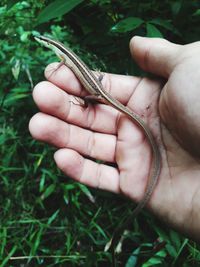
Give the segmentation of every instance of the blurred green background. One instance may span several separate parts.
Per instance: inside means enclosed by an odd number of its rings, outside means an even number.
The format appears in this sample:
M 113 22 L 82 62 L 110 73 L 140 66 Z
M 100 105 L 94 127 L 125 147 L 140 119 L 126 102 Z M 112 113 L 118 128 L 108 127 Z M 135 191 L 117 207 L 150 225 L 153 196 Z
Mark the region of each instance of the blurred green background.
M 57 60 L 56 56 L 51 51 L 40 46 L 33 38 L 33 34 L 47 34 L 71 47 L 92 69 L 99 69 L 110 72 L 134 75 L 143 74 L 131 59 L 129 51 L 129 40 L 134 35 L 154 37 L 162 37 L 177 43 L 183 44 L 199 40 L 200 36 L 200 1 L 168 0 L 161 1 L 129 0 L 94 0 L 90 1 L 76 0 L 59 0 L 55 1 L 1 1 L 0 12 L 0 79 L 1 83 L 0 96 L 0 212 L 0 267 L 5 266 L 111 266 L 111 253 L 104 252 L 104 248 L 121 219 L 131 215 L 131 202 L 113 194 L 92 189 L 73 181 L 58 170 L 53 160 L 53 154 L 55 149 L 32 139 L 28 131 L 28 123 L 31 116 L 38 111 L 31 96 L 34 85 L 44 79 L 43 70 L 47 64 Z M 147 212 L 143 211 L 126 231 L 121 250 L 117 259 L 120 266 L 130 267 L 139 266 L 145 267 L 152 266 L 200 266 L 200 255 L 199 246 L 191 240 L 187 239 L 169 228 Z

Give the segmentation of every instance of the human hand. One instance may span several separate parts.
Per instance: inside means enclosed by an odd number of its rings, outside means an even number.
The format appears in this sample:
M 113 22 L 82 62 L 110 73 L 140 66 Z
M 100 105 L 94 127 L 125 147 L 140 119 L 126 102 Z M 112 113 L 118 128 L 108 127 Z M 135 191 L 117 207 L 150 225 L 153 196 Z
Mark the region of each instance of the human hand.
M 198 64 L 198 55 L 200 48 L 199 43 L 183 46 L 176 45 L 160 39 L 144 39 L 136 37 L 131 40 L 131 50 L 138 64 L 144 69 L 167 79 L 162 89 L 163 83 L 160 79 L 154 80 L 135 77 L 106 74 L 103 80 L 104 88 L 110 92 L 112 96 L 141 116 L 150 128 L 159 145 L 162 157 L 162 169 L 157 186 L 148 205 L 153 212 L 177 229 L 195 238 L 195 233 L 200 231 L 199 226 L 200 218 L 198 214 L 198 205 L 200 196 L 198 190 L 199 186 L 200 166 L 197 156 L 199 156 L 197 146 L 200 142 L 197 112 L 198 112 Z M 29 126 L 32 136 L 37 139 L 51 144 L 59 148 L 55 154 L 55 160 L 59 168 L 74 179 L 93 187 L 96 187 L 118 193 L 121 192 L 137 202 L 142 199 L 151 166 L 151 149 L 141 129 L 126 117 L 109 106 L 100 104 L 83 108 L 82 106 L 74 104 L 78 97 L 87 95 L 74 75 L 67 67 L 63 66 L 56 71 L 56 64 L 48 66 L 45 73 L 49 82 L 41 82 L 34 89 L 33 96 L 36 103 L 41 111 L 32 118 Z M 106 162 L 117 163 L 116 167 L 97 163 L 91 159 L 99 159 Z M 191 75 L 193 83 L 191 85 Z

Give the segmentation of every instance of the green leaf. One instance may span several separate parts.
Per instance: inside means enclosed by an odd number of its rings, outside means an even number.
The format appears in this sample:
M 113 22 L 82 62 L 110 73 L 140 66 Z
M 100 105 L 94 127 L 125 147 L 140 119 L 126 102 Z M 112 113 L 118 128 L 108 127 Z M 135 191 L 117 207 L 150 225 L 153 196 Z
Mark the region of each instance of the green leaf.
M 12 105 L 18 101 L 19 101 L 25 98 L 29 97 L 30 94 L 28 93 L 24 90 L 24 91 L 20 88 L 15 88 L 11 90 L 13 91 L 9 93 L 6 98 L 4 102 L 4 106 L 8 106 Z
M 43 228 L 40 228 L 38 232 L 37 230 L 34 234 L 34 238 L 35 237 L 33 241 L 32 240 L 32 245 L 30 253 L 30 256 L 34 256 L 35 255 L 38 248 L 40 244 L 42 235 L 43 233 Z
M 179 251 L 177 253 L 176 257 L 174 258 L 173 265 L 175 265 L 175 263 L 179 257 L 187 243 L 188 243 L 189 240 L 186 238 L 185 237 L 184 241 L 179 249 Z
M 166 249 L 170 255 L 174 258 L 176 258 L 177 254 L 177 252 L 174 246 L 170 244 L 166 244 Z
M 97 225 L 99 224 L 93 222 L 93 228 L 94 226 L 97 230 L 98 228 L 99 233 L 106 239 L 107 237 L 105 231 L 99 226 L 101 225 Z
M 163 38 L 163 36 L 161 32 L 153 25 L 149 23 L 147 23 L 146 26 L 147 33 L 147 37 L 158 37 Z
M 39 186 L 39 192 L 42 192 L 44 189 L 46 177 L 47 176 L 43 173 L 40 179 Z
M 110 29 L 112 30 L 110 31 L 115 32 L 122 32 L 120 33 L 131 31 L 139 27 L 144 21 L 141 19 L 137 17 L 129 17 L 125 19 L 120 21 Z
M 63 0 L 56 0 L 50 4 L 44 9 L 42 11 L 38 16 L 36 24 L 38 25 L 48 21 L 52 19 L 63 15 L 69 12 L 70 11 L 82 2 L 85 0 L 67 0 L 69 1 Z
M 197 9 L 193 14 L 193 16 L 199 16 L 200 14 L 200 9 Z
M 182 241 L 181 243 L 180 235 L 176 232 L 172 230 L 170 232 L 170 238 L 172 242 L 174 247 L 175 247 L 176 251 L 179 251 L 177 250 L 181 247 Z
M 1 230 L 0 235 L 1 243 L 0 252 L 1 257 L 2 256 L 6 247 L 7 235 L 7 228 L 5 227 L 4 226 Z
M 129 257 L 127 262 L 125 266 L 126 267 L 135 267 L 137 263 L 138 259 L 138 255 L 141 249 L 140 247 L 135 250 L 133 252 L 130 257 Z
M 157 265 L 162 266 L 161 264 L 163 263 L 163 259 L 167 256 L 167 254 L 165 250 L 165 249 L 159 251 L 158 252 L 144 263 L 143 262 L 142 267 L 146 267 L 155 266 Z
M 180 32 L 174 27 L 169 20 L 165 20 L 157 18 L 157 19 L 150 20 L 149 23 L 152 24 L 158 25 L 172 32 L 174 32 L 172 33 L 180 36 Z
M 81 190 L 88 198 L 92 203 L 95 203 L 95 199 L 93 195 L 92 195 L 90 191 L 86 186 L 82 184 L 78 184 L 78 185 Z
M 16 60 L 15 64 L 12 68 L 12 73 L 16 81 L 18 79 L 20 71 L 20 65 L 21 67 L 20 62 L 20 60 Z
M 11 1 L 7 1 L 7 9 L 10 9 L 11 8 L 17 3 L 16 0 L 9 0 Z
M 177 15 L 180 11 L 183 4 L 182 5 L 182 1 L 178 0 L 180 1 L 175 1 L 171 3 L 171 7 L 173 15 Z
M 164 241 L 168 243 L 172 242 L 171 241 L 168 234 L 167 235 L 166 231 L 155 224 L 156 225 L 153 225 L 154 230 L 155 230 L 159 237 L 160 242 Z
M 55 220 L 57 216 L 60 211 L 59 209 L 57 210 L 56 210 L 48 220 L 47 224 L 49 225 Z
M 41 199 L 43 200 L 50 196 L 54 191 L 56 186 L 53 184 L 52 184 L 46 188 L 45 192 L 41 195 Z
M 5 266 L 5 263 L 6 265 L 9 260 L 11 256 L 12 258 L 12 256 L 15 252 L 17 249 L 17 245 L 14 245 L 11 249 L 11 251 L 9 252 L 7 252 L 7 256 L 2 260 L 4 261 L 2 261 L 0 266 L 3 267 Z
M 157 18 L 158 19 L 154 19 L 150 21 L 149 22 L 149 23 L 158 25 L 164 27 L 162 28 L 166 28 L 168 30 L 172 31 L 174 30 L 174 26 L 171 24 L 169 20 L 164 20 Z

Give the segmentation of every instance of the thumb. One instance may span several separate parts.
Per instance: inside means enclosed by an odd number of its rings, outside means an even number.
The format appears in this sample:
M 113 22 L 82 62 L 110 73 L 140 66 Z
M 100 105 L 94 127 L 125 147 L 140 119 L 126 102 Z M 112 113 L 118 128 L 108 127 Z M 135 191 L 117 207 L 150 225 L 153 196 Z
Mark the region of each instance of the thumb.
M 181 45 L 174 44 L 164 39 L 158 38 L 149 38 L 136 36 L 131 39 L 130 43 L 130 47 L 131 53 L 133 57 L 140 67 L 144 70 L 163 77 L 167 78 L 173 70 L 175 66 L 177 61 L 177 57 L 181 47 Z

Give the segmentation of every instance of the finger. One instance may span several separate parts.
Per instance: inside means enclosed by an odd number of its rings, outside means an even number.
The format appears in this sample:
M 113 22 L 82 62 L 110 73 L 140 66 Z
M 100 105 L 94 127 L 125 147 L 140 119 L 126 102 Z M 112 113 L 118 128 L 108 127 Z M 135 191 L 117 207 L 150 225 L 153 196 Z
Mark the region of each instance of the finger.
M 161 86 L 161 82 L 143 78 L 143 79 L 135 77 L 129 76 L 117 75 L 105 73 L 103 80 L 103 86 L 104 90 L 108 91 L 111 96 L 130 108 L 136 113 L 144 119 L 144 120 L 156 111 L 156 106 L 154 105 L 158 96 L 158 90 Z M 110 108 L 106 109 L 106 105 L 99 105 L 91 109 L 91 105 L 88 110 L 87 108 L 88 113 L 86 113 L 88 117 L 87 122 L 86 120 L 88 126 L 95 130 L 104 132 L 103 128 L 110 133 L 115 133 L 117 130 L 117 125 L 119 117 L 119 112 L 114 111 Z M 69 93 L 73 93 L 73 88 L 68 85 L 67 81 L 70 80 L 70 77 L 77 80 L 73 73 L 64 65 L 63 65 L 58 69 L 54 72 L 54 75 L 50 75 L 50 81 L 60 86 Z M 78 92 L 79 88 L 80 89 L 80 85 L 74 89 L 78 96 L 80 96 L 82 91 Z M 52 65 L 49 65 L 46 70 L 53 70 Z M 74 122 L 79 123 L 75 119 Z M 80 119 L 82 116 L 78 116 Z M 73 83 L 71 82 L 71 83 L 73 87 Z
M 170 42 L 164 39 L 158 38 L 147 38 L 136 36 L 131 39 L 130 44 L 130 49 L 133 56 L 133 57 L 142 69 L 164 77 L 167 78 L 174 68 L 175 64 L 176 65 L 178 54 L 180 50 L 181 46 Z
M 36 85 L 33 91 L 33 97 L 35 102 L 41 111 L 45 113 L 49 114 L 60 119 L 77 125 L 86 128 L 90 128 L 96 131 L 107 133 L 116 133 L 118 116 L 119 112 L 112 108 L 106 105 L 90 105 L 87 107 L 85 107 L 79 103 L 79 100 L 73 96 L 68 94 L 64 91 L 50 82 L 45 81 Z
M 56 118 L 46 114 L 42 113 L 38 113 L 31 118 L 29 125 L 29 130 L 32 136 L 36 139 L 53 145 L 59 148 L 70 148 L 86 156 L 105 161 L 111 162 L 115 162 L 116 137 L 117 136 L 111 135 L 92 132 L 88 130 L 80 128 L 80 127 L 68 124 Z
M 81 84 L 72 71 L 67 67 L 63 64 L 58 63 L 60 62 L 55 62 L 48 65 L 45 70 L 45 76 L 47 80 L 55 84 L 56 85 L 60 88 L 66 91 L 71 94 L 73 94 L 77 96 L 81 96 L 86 95 L 86 91 L 84 91 Z
M 101 81 L 104 89 L 107 91 L 115 98 L 125 105 L 126 105 L 132 95 L 140 82 L 141 78 L 125 75 L 118 75 L 114 74 L 104 73 L 103 80 Z M 58 68 L 59 63 L 53 63 L 48 65 L 45 71 L 45 75 L 48 80 L 64 90 L 69 93 L 78 96 L 84 96 L 88 93 L 81 85 L 77 77 L 73 73 L 67 66 L 63 65 Z
M 68 149 L 60 149 L 54 154 L 54 158 L 57 165 L 64 173 L 77 181 L 85 184 L 92 187 L 106 190 L 118 193 L 120 192 L 119 185 L 119 174 L 116 168 L 102 164 L 97 163 L 91 160 L 83 158 L 80 154 L 75 151 Z

